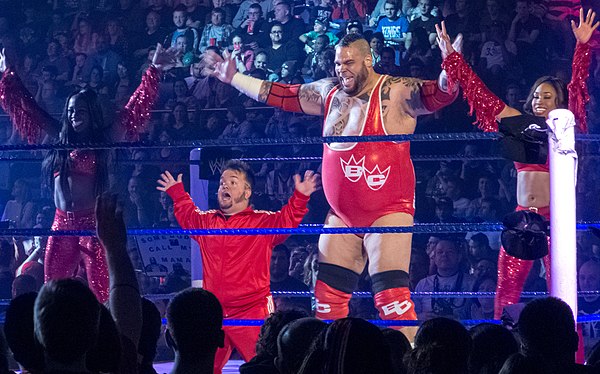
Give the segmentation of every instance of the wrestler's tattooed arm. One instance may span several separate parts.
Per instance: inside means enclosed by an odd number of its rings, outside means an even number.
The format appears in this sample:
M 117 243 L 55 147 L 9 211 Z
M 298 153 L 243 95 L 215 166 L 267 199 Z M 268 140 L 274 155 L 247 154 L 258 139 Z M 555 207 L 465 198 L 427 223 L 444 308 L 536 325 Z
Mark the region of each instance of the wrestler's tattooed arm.
M 301 111 L 306 114 L 317 115 L 324 115 L 324 106 L 327 95 L 335 86 L 337 83 L 337 78 L 328 78 L 307 84 L 301 85 L 299 89 L 293 90 L 298 85 L 282 85 L 278 84 L 279 90 L 283 89 L 285 93 L 284 94 L 288 99 L 297 93 L 301 109 Z M 273 88 L 273 83 L 268 81 L 261 81 L 261 84 L 257 98 L 258 101 L 266 104 Z M 289 91 L 284 87 L 290 87 Z M 300 111 L 298 108 L 292 111 Z
M 300 103 L 304 112 L 307 114 L 318 115 L 323 115 L 325 111 L 325 102 L 328 94 L 338 83 L 337 78 L 328 78 L 305 84 L 300 87 L 299 94 Z
M 422 102 L 420 94 L 423 85 L 423 81 L 419 79 L 403 77 L 390 77 L 382 84 L 381 91 L 381 103 L 384 122 L 391 108 L 401 108 L 410 115 L 414 117 L 427 111 Z

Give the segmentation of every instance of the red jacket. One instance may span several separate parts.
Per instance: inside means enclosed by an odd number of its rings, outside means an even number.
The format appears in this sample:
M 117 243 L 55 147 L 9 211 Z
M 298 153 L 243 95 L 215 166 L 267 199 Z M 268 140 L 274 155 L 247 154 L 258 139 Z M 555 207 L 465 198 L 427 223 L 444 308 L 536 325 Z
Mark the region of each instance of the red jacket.
M 270 293 L 270 259 L 273 246 L 284 242 L 288 235 L 211 235 L 193 237 L 200 245 L 203 262 L 203 280 L 204 288 L 215 294 L 221 303 L 225 312 L 229 308 L 239 308 L 265 299 Z M 249 207 L 243 211 L 226 218 L 220 210 L 201 211 L 196 207 L 189 194 L 185 192 L 182 182 L 166 190 L 174 202 L 174 213 L 182 229 L 224 229 L 255 228 L 296 228 L 308 210 L 307 205 L 309 198 L 296 190 L 288 203 L 279 212 L 257 211 Z

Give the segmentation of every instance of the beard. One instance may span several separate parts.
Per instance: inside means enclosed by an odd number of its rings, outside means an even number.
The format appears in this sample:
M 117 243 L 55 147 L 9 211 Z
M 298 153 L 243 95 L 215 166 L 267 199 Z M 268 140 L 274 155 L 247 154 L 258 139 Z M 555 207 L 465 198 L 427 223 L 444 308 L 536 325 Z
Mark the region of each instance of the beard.
M 218 200 L 219 208 L 222 210 L 230 209 L 234 204 L 238 204 L 246 200 L 244 194 L 242 193 L 241 195 L 236 198 L 230 195 L 230 197 L 226 199 L 225 200 L 221 194 L 218 195 Z
M 359 93 L 364 87 L 366 83 L 368 76 L 369 72 L 367 68 L 365 63 L 363 61 L 360 71 L 353 76 L 353 86 L 349 87 L 346 87 L 342 84 L 341 86 L 343 91 L 349 96 L 353 96 Z M 339 82 L 342 82 L 342 77 L 338 75 Z

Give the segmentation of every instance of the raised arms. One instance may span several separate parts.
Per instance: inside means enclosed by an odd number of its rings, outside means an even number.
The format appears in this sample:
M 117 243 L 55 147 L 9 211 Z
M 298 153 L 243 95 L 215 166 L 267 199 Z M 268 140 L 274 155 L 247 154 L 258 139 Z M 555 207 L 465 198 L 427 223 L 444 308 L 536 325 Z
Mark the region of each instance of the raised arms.
M 450 88 L 459 83 L 463 89 L 463 95 L 467 100 L 471 109 L 470 113 L 476 115 L 476 120 L 479 128 L 487 132 L 494 132 L 498 130 L 498 126 L 496 121 L 502 118 L 521 114 L 518 110 L 509 107 L 498 97 L 494 93 L 490 91 L 462 57 L 454 48 L 447 33 L 443 20 L 440 26 L 436 25 L 437 39 L 439 47 L 441 51 L 443 60 L 442 68 L 447 72 Z
M 0 104 L 9 116 L 15 130 L 30 143 L 36 143 L 40 141 L 41 130 L 46 131 L 51 137 L 57 137 L 60 129 L 60 124 L 39 106 L 35 101 L 33 97 L 24 86 L 14 70 L 8 68 L 6 58 L 5 50 L 0 51 L 0 71 L 3 75 L 0 81 Z
M 137 140 L 141 131 L 145 126 L 150 117 L 150 110 L 154 105 L 158 96 L 158 86 L 160 79 L 160 73 L 175 66 L 177 61 L 175 48 L 164 49 L 158 43 L 151 65 L 142 76 L 142 81 L 138 87 L 132 95 L 122 111 L 120 122 L 125 129 L 127 138 Z
M 238 73 L 235 66 L 235 62 L 230 54 L 226 51 L 223 57 L 209 50 L 204 59 L 204 73 L 215 77 L 225 83 L 230 84 L 244 94 L 253 99 L 271 106 L 277 107 L 287 111 L 298 112 L 314 115 L 323 115 L 326 96 L 337 83 L 336 79 L 325 79 L 302 85 L 291 85 L 272 82 L 262 80 Z
M 598 22 L 594 23 L 595 13 L 590 8 L 584 20 L 583 9 L 581 8 L 579 13 L 579 26 L 572 19 L 571 26 L 574 35 L 577 41 L 572 64 L 572 75 L 571 80 L 567 87 L 569 98 L 569 108 L 574 114 L 579 127 L 582 132 L 587 132 L 587 126 L 585 106 L 589 100 L 589 95 L 587 87 L 587 80 L 589 76 L 589 68 L 591 57 L 591 53 L 589 45 L 587 44 L 593 33 L 599 26 Z

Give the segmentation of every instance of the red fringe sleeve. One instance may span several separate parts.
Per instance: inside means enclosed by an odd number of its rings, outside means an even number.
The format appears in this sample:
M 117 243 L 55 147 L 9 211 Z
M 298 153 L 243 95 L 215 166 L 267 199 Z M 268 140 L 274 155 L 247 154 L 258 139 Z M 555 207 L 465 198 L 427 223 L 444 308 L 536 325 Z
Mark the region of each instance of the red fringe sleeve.
M 586 111 L 585 107 L 590 98 L 587 87 L 587 80 L 589 76 L 589 68 L 591 60 L 591 54 L 589 45 L 577 43 L 573 57 L 572 68 L 572 75 L 570 83 L 567 85 L 569 100 L 569 109 L 574 115 L 579 128 L 583 133 L 587 133 L 587 128 Z
M 160 79 L 160 74 L 158 69 L 151 65 L 146 71 L 143 76 L 140 84 L 127 103 L 123 111 L 120 123 L 125 127 L 127 138 L 131 140 L 139 140 L 140 130 L 144 130 L 151 115 L 150 110 L 154 105 L 158 96 L 158 86 Z
M 475 123 L 481 129 L 486 132 L 498 132 L 498 124 L 495 117 L 505 108 L 506 104 L 492 92 L 488 89 L 459 53 L 455 52 L 448 56 L 442 63 L 442 67 L 446 72 L 448 76 L 450 89 L 453 89 L 454 85 L 459 83 L 463 90 L 463 96 L 468 102 L 470 106 L 470 116 L 475 112 L 476 119 Z
M 15 72 L 9 68 L 4 73 L 0 83 L 0 104 L 9 117 L 13 125 L 13 131 L 15 131 L 30 144 L 39 143 L 41 132 L 49 126 L 54 126 L 56 121 L 43 110 L 39 106 L 35 101 L 32 95 L 28 92 Z

